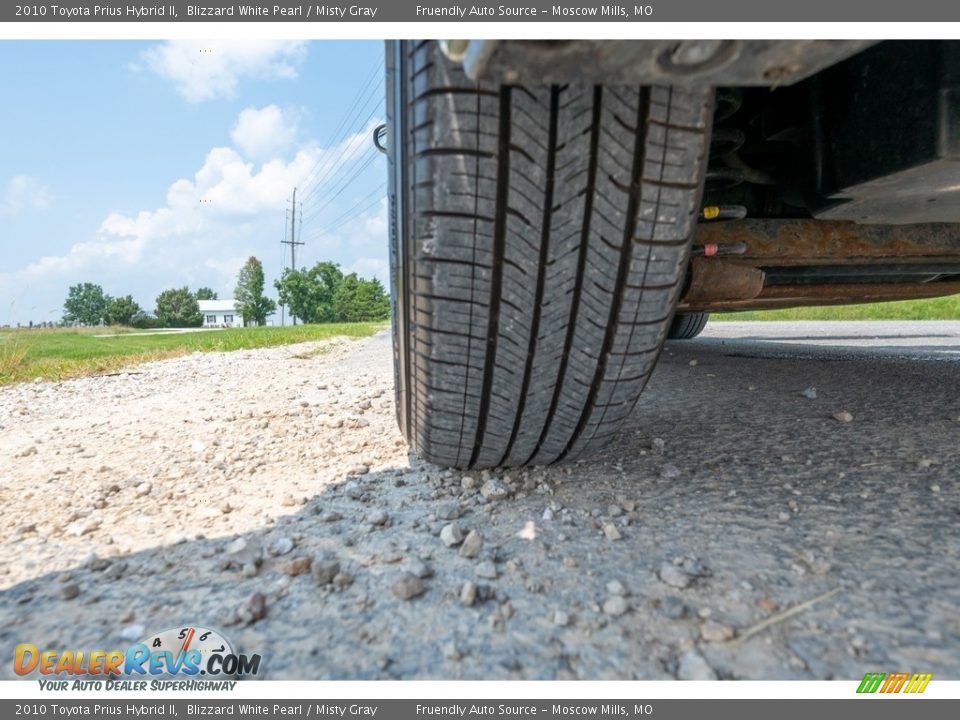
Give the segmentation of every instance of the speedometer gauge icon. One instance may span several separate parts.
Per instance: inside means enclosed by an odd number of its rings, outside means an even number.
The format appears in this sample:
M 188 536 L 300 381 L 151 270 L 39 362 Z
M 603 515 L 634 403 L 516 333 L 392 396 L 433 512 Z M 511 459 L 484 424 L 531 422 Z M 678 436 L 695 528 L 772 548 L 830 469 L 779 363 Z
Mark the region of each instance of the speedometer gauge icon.
M 177 675 L 190 674 L 199 675 L 214 674 L 225 677 L 233 674 L 223 670 L 217 661 L 236 655 L 230 641 L 215 629 L 199 626 L 183 626 L 169 629 L 149 636 L 141 641 L 153 657 L 159 656 L 165 658 L 164 663 L 165 675 Z

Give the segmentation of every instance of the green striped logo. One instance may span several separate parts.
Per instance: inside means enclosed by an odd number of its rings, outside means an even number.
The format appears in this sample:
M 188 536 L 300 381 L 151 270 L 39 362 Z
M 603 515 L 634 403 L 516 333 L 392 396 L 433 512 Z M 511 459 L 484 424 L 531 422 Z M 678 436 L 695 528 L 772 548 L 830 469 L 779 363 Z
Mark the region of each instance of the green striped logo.
M 930 673 L 917 673 L 896 672 L 892 673 L 866 673 L 856 692 L 859 693 L 870 694 L 879 692 L 881 694 L 894 694 L 898 693 L 915 694 L 923 693 L 934 675 Z
M 859 693 L 876 693 L 885 677 L 885 673 L 866 673 L 856 692 Z

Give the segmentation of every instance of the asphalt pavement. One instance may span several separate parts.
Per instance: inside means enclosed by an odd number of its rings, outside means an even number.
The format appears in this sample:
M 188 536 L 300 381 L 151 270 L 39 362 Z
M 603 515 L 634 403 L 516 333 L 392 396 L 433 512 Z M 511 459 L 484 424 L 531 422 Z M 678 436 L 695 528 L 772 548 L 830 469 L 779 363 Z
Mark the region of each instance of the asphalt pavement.
M 193 356 L 141 366 L 136 374 L 7 388 L 0 392 L 0 453 L 8 464 L 0 482 L 8 523 L 0 566 L 0 652 L 11 658 L 13 643 L 27 641 L 63 648 L 111 648 L 183 623 L 221 629 L 243 653 L 264 653 L 267 679 L 861 679 L 866 672 L 933 672 L 935 680 L 960 678 L 960 323 L 710 323 L 700 339 L 668 342 L 648 387 L 619 437 L 590 460 L 559 467 L 465 473 L 430 466 L 409 455 L 393 421 L 391 347 L 385 335 L 317 353 L 300 347 Z M 204 428 L 203 443 L 183 428 Z

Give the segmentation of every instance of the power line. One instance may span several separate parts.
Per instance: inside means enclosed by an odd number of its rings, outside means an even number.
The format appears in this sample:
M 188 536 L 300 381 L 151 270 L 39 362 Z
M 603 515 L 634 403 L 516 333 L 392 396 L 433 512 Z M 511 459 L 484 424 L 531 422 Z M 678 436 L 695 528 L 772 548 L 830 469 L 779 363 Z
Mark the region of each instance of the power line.
M 319 228 L 314 230 L 308 235 L 308 239 L 315 239 L 328 232 L 330 228 L 337 227 L 355 219 L 361 215 L 363 211 L 357 212 L 357 209 L 364 206 L 371 200 L 379 201 L 383 196 L 387 183 L 383 182 L 378 186 L 357 201 L 349 208 Z
M 363 86 L 354 99 L 349 109 L 343 116 L 326 147 L 332 149 L 342 142 L 346 135 L 349 128 L 355 126 L 356 119 L 364 112 L 372 99 L 376 96 L 377 86 L 372 84 L 374 80 L 383 71 L 383 63 L 381 59 L 375 66 Z M 302 198 L 308 197 L 315 188 L 311 188 L 311 184 L 316 184 L 315 178 L 322 163 L 326 172 L 330 166 L 330 156 L 321 156 L 315 163 L 301 184 L 303 189 Z
M 306 202 L 323 188 L 325 182 L 336 175 L 367 141 L 366 134 L 356 131 L 358 135 L 344 145 L 337 156 L 328 163 L 323 173 L 317 177 L 311 190 L 303 195 L 303 200 Z M 381 111 L 381 103 L 378 103 L 367 116 L 359 128 L 360 131 L 369 126 L 375 115 Z
M 386 188 L 386 182 L 383 182 L 376 188 L 358 201 L 350 208 L 329 222 L 326 226 L 314 231 L 309 235 L 308 239 L 314 239 L 337 229 L 362 216 L 367 210 L 380 203 L 383 198 L 383 193 Z
M 324 234 L 331 233 L 339 229 L 345 225 L 361 216 L 366 212 L 377 205 L 382 201 L 383 197 L 378 197 L 370 203 L 362 208 L 352 216 L 337 224 L 324 230 Z
M 379 60 L 375 65 L 366 82 L 354 98 L 347 112 L 341 117 L 340 121 L 331 136 L 331 140 L 327 143 L 327 147 L 335 146 L 339 141 L 341 130 L 347 126 L 347 122 L 357 106 L 366 89 L 372 80 L 383 69 L 383 61 Z M 301 184 L 302 187 L 307 188 L 323 158 L 321 156 L 315 163 Z
M 316 207 L 311 210 L 305 220 L 309 221 L 319 216 L 321 212 L 325 209 L 350 186 L 373 161 L 379 158 L 380 154 L 374 147 L 370 149 L 362 163 L 358 165 L 351 175 L 347 176 L 340 184 L 338 188 L 331 188 L 326 198 Z
M 348 140 L 350 133 L 361 131 L 373 116 L 381 112 L 384 100 L 377 87 L 373 86 L 370 92 L 342 130 L 327 146 L 330 153 L 334 152 L 339 145 Z M 319 158 L 314 167 L 314 171 L 309 182 L 303 186 L 308 189 L 304 196 L 311 194 L 323 181 L 330 171 L 336 167 L 332 154 L 328 154 L 324 157 Z M 366 112 L 366 120 L 360 121 Z
M 337 162 L 337 169 L 328 181 L 316 187 L 314 192 L 315 196 L 322 190 L 335 186 L 345 174 L 349 174 L 370 155 L 375 152 L 375 148 L 367 144 L 362 137 L 357 137 L 345 148 L 346 152 L 344 157 Z M 315 202 L 321 202 L 323 197 L 317 197 Z
M 296 270 L 296 247 L 304 245 L 303 226 L 316 218 L 353 184 L 372 163 L 378 153 L 372 148 L 363 154 L 365 131 L 377 113 L 382 113 L 385 101 L 382 92 L 382 86 L 375 82 L 378 75 L 382 77 L 383 61 L 379 60 L 375 65 L 339 122 L 327 147 L 329 152 L 323 150 L 301 183 L 299 223 L 297 216 L 297 187 L 294 188 L 290 211 L 285 216 L 285 229 L 281 244 L 290 246 L 291 269 Z M 337 228 L 353 219 L 352 213 L 363 203 L 375 194 L 382 196 L 385 182 L 329 224 Z M 379 201 L 379 197 L 358 212 L 363 213 Z M 317 197 L 318 193 L 329 186 L 330 190 L 326 197 Z M 366 118 L 357 126 L 357 120 L 365 114 Z M 296 325 L 296 318 L 291 314 L 291 318 Z M 289 224 L 289 241 L 286 235 Z M 316 207 L 311 201 L 316 197 Z M 305 202 L 309 212 L 304 212 Z M 338 144 L 342 146 L 336 154 Z

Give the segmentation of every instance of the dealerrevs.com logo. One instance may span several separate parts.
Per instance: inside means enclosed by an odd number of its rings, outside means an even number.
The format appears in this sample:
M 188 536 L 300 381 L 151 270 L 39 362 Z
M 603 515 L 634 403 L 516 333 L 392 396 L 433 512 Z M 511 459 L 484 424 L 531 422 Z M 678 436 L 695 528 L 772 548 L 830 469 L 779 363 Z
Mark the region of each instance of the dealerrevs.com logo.
M 258 675 L 262 656 L 237 654 L 228 640 L 219 631 L 197 626 L 188 626 L 163 631 L 130 646 L 125 650 L 107 649 L 77 650 L 42 649 L 31 643 L 18 644 L 14 651 L 14 673 L 24 677 L 35 677 L 40 680 L 41 689 L 57 690 L 80 689 L 156 690 L 160 689 L 197 690 L 233 689 L 236 679 Z

